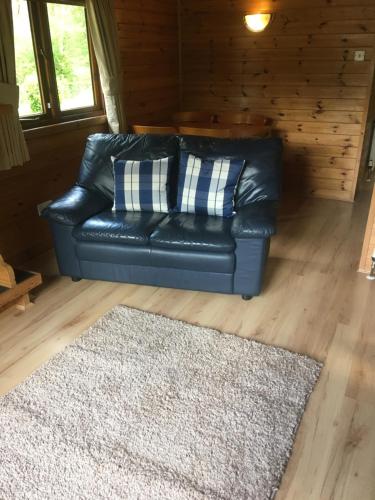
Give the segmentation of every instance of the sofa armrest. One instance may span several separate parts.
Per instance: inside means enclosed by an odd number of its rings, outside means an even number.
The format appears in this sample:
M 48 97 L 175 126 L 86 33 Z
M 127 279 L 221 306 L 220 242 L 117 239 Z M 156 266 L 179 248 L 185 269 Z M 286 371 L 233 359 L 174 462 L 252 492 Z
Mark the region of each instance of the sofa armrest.
M 265 201 L 254 202 L 240 207 L 233 219 L 231 230 L 232 235 L 235 239 L 258 238 L 267 238 L 276 233 L 276 220 L 277 202 L 269 200 L 263 200 Z
M 110 200 L 105 198 L 98 193 L 87 189 L 83 187 L 76 185 L 59 198 L 54 201 L 42 212 L 42 216 L 50 220 L 61 224 L 73 226 L 79 224 L 96 214 L 107 208 L 112 204 Z

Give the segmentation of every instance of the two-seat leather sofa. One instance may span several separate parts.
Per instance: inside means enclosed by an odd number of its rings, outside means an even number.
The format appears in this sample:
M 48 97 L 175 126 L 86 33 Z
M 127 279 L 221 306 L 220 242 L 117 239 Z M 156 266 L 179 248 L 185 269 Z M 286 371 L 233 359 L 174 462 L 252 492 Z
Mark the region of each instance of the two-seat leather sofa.
M 76 280 L 83 278 L 236 294 L 247 298 L 260 294 L 270 239 L 276 228 L 276 207 L 280 191 L 282 145 L 280 139 L 223 139 L 187 136 L 128 135 L 96 134 L 89 137 L 76 183 L 70 190 L 45 209 L 43 216 L 48 219 L 53 232 L 54 242 L 60 273 Z M 173 156 L 175 160 L 170 181 L 170 195 L 173 205 L 176 198 L 179 154 L 182 149 L 200 156 L 221 155 L 227 157 L 243 158 L 246 162 L 235 195 L 235 216 L 228 218 L 180 213 L 112 212 L 114 185 L 111 156 L 124 159 L 139 160 Z

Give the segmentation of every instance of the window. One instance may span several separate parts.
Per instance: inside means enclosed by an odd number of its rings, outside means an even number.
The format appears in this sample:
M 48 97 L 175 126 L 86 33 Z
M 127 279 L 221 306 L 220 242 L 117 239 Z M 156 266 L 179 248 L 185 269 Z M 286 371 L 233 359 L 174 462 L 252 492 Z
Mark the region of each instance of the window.
M 19 113 L 24 129 L 42 125 L 97 115 L 102 112 L 102 103 L 97 66 L 87 28 L 86 11 L 83 1 L 75 0 L 12 0 L 17 80 L 20 90 Z

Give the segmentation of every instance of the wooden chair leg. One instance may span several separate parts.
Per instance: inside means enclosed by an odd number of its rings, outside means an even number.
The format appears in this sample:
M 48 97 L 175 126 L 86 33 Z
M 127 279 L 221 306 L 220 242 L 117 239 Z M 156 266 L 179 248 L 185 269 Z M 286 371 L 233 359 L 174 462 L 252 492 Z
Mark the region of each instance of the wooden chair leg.
M 19 298 L 16 302 L 16 308 L 22 311 L 24 311 L 28 308 L 33 305 L 33 302 L 31 302 L 29 294 L 27 293 Z
M 32 303 L 29 292 L 41 284 L 42 280 L 40 273 L 38 273 L 22 270 L 15 270 L 9 265 L 5 263 L 0 253 L 0 311 L 8 307 L 15 305 L 17 309 L 24 311 L 32 305 Z
M 13 268 L 9 265 L 5 263 L 1 254 L 0 255 L 0 286 L 6 287 L 7 288 L 11 288 L 15 286 L 16 284 L 15 276 Z

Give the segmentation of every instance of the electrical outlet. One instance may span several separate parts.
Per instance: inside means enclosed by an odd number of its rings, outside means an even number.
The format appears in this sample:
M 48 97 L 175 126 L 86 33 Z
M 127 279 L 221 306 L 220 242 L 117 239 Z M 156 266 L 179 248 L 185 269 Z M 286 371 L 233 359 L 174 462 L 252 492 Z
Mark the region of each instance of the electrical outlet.
M 42 202 L 37 205 L 37 210 L 40 217 L 42 212 L 47 206 L 49 206 L 52 202 L 52 200 L 50 200 Z
M 359 62 L 363 62 L 365 59 L 365 51 L 363 50 L 356 50 L 354 53 L 354 61 Z

